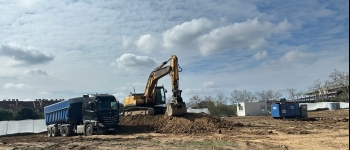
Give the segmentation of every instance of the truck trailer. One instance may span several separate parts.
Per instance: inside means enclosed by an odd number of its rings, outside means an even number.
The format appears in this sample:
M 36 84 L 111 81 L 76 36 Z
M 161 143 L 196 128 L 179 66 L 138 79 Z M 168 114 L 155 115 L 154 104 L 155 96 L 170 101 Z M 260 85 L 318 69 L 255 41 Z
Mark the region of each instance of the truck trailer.
M 105 94 L 88 94 L 81 97 L 72 98 L 44 107 L 45 122 L 47 127 L 47 131 L 48 137 L 54 137 L 60 135 L 66 137 L 74 134 L 78 134 L 91 135 L 95 133 L 107 132 L 112 133 L 116 131 L 119 125 L 119 103 L 113 95 Z

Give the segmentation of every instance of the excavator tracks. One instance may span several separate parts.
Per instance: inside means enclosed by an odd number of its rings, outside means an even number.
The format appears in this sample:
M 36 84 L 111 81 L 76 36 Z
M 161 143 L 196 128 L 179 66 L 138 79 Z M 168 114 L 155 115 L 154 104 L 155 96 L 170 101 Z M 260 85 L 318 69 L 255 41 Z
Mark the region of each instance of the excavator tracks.
M 156 106 L 158 107 L 133 107 L 125 108 L 123 112 L 124 117 L 125 116 L 136 115 L 157 115 L 161 114 L 169 116 L 182 116 L 186 114 L 187 112 L 186 104 L 183 101 L 180 106 L 173 103 L 169 103 L 166 107 Z
M 155 115 L 155 112 L 153 108 L 142 107 L 139 107 L 135 108 L 129 108 L 123 111 L 123 115 L 125 116 L 136 115 Z

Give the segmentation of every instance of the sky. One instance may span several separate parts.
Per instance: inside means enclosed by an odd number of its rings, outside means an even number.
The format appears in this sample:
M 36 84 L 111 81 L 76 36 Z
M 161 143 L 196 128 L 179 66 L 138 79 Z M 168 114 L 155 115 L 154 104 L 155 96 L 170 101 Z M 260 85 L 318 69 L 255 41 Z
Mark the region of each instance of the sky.
M 140 0 L 120 0 L 116 1 L 104 0 L 0 0 L 0 99 L 16 99 L 23 100 L 71 98 L 93 93 L 105 93 L 112 94 L 121 101 L 135 88 L 136 93 L 143 93 L 149 75 L 153 69 L 174 55 L 178 57 L 179 64 L 183 70 L 179 73 L 180 79 L 179 83 L 183 98 L 186 102 L 194 95 L 204 96 L 209 95 L 214 96 L 223 92 L 228 98 L 233 90 L 247 90 L 253 92 L 272 90 L 282 93 L 288 99 L 287 88 L 294 88 L 298 91 L 307 91 L 316 79 L 326 80 L 331 72 L 337 70 L 349 72 L 349 0 L 330 1 L 324 0 L 287 1 L 271 0 L 237 0 L 233 1 L 215 0 L 154 0 L 150 1 Z M 159 80 L 158 85 L 164 85 L 168 91 L 167 96 L 171 94 L 170 75 Z

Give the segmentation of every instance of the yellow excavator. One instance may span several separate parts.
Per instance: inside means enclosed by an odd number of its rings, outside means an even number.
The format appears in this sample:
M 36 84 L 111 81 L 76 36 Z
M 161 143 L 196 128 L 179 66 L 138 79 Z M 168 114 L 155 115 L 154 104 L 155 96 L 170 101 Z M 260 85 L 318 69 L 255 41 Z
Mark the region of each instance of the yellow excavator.
M 181 96 L 182 90 L 179 89 L 179 74 L 182 70 L 178 63 L 178 59 L 176 55 L 172 55 L 172 56 L 169 60 L 164 62 L 159 66 L 154 69 L 149 76 L 147 84 L 144 93 L 135 93 L 135 88 L 133 93 L 130 92 L 130 95 L 124 99 L 124 109 L 123 113 L 125 116 L 130 115 L 149 115 L 164 114 L 170 116 L 182 116 L 186 114 L 187 110 L 186 105 Z M 168 74 L 171 76 L 172 92 L 172 101 L 165 106 L 164 108 L 164 104 L 166 104 L 166 96 L 167 90 L 162 86 L 157 86 L 158 80 Z M 165 67 L 165 65 L 170 61 L 170 65 Z

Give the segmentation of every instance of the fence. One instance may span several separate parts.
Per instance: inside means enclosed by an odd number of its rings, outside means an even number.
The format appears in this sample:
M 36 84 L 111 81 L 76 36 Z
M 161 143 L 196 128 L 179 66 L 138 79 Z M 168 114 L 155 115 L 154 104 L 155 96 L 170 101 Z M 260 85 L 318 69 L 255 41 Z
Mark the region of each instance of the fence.
M 329 109 L 329 103 L 335 103 L 333 102 L 320 102 L 316 103 L 299 103 L 299 105 L 306 104 L 307 106 L 307 110 L 311 110 L 324 109 Z M 340 109 L 349 109 L 349 103 L 345 102 L 338 102 L 340 106 Z
M 0 136 L 5 135 L 21 133 L 38 133 L 43 132 L 47 130 L 46 127 L 45 120 L 43 119 L 39 119 L 37 120 L 29 120 L 11 121 L 0 121 Z

